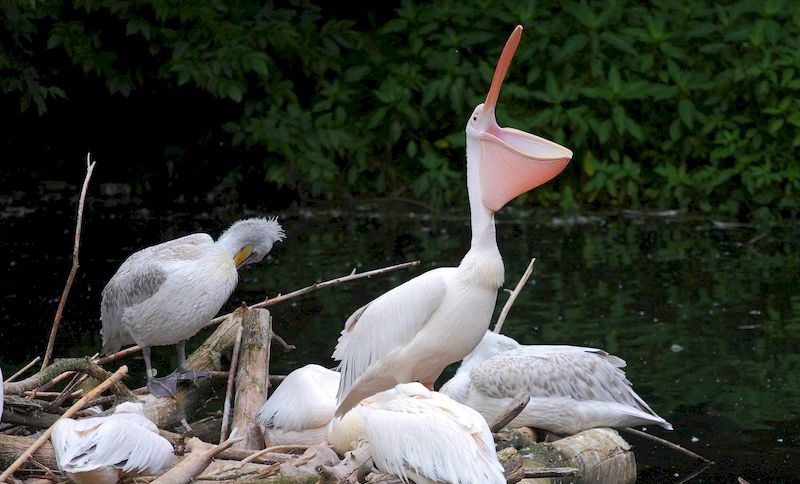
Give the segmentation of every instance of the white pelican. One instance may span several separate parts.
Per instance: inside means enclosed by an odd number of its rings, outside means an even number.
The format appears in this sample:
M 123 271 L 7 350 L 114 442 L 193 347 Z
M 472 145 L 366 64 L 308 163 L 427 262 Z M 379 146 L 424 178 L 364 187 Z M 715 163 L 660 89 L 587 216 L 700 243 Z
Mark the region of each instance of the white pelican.
M 238 221 L 225 231 L 216 242 L 208 234 L 197 233 L 140 250 L 126 259 L 102 291 L 101 310 L 103 344 L 102 354 L 114 353 L 123 345 L 136 343 L 141 347 L 147 371 L 148 387 L 153 394 L 159 396 L 174 395 L 178 380 L 207 376 L 207 372 L 192 372 L 185 369 L 185 341 L 204 327 L 228 299 L 238 283 L 238 268 L 247 264 L 259 262 L 271 250 L 274 243 L 284 239 L 284 232 L 276 219 L 252 218 Z M 178 371 L 164 378 L 157 380 L 151 364 L 150 347 L 176 344 L 178 357 Z
M 332 422 L 336 405 L 336 394 L 339 383 L 340 373 L 315 364 L 310 364 L 290 372 L 287 376 L 273 392 L 256 415 L 256 421 L 265 429 L 264 433 L 271 445 L 297 444 L 304 445 L 318 444 L 327 438 Z
M 4 385 L 3 380 L 2 371 L 0 368 L 0 422 L 2 419 L 2 414 L 4 402 Z
M 543 429 L 559 434 L 573 434 L 592 427 L 625 427 L 655 423 L 671 431 L 672 426 L 657 414 L 636 394 L 621 368 L 625 366 L 624 360 L 598 349 L 560 345 L 520 345 L 513 338 L 487 331 L 483 339 L 473 352 L 464 359 L 455 376 L 440 389 L 442 393 L 476 410 L 489 421 L 497 415 L 521 392 L 528 392 L 531 398 L 527 406 L 508 426 L 512 427 L 527 426 Z
M 366 438 L 375 466 L 381 471 L 398 476 L 404 482 L 411 480 L 418 484 L 448 483 L 453 484 L 502 484 L 506 482 L 502 465 L 498 461 L 492 436 L 487 424 L 480 414 L 440 393 L 427 390 L 421 383 L 398 384 L 395 388 L 374 395 L 364 400 L 335 424 L 329 438 L 334 449 L 341 453 L 353 447 L 353 442 Z
M 158 474 L 167 468 L 173 460 L 173 448 L 169 441 L 159 435 L 156 425 L 144 417 L 141 403 L 126 402 L 117 406 L 112 415 L 104 417 L 92 417 L 79 420 L 67 419 L 59 420 L 53 428 L 51 439 L 59 468 L 73 481 L 78 484 L 114 484 L 124 477 Z
M 504 268 L 495 237 L 494 213 L 516 196 L 544 183 L 562 171 L 572 156 L 572 151 L 550 141 L 515 129 L 499 127 L 495 119 L 495 108 L 502 82 L 522 33 L 522 26 L 517 26 L 508 41 L 499 60 L 486 101 L 475 108 L 466 125 L 467 156 L 467 177 L 472 235 L 470 248 L 458 267 L 438 268 L 425 273 L 389 291 L 356 311 L 346 322 L 333 355 L 340 363 L 342 377 L 337 397 L 337 415 L 342 415 L 364 398 L 400 383 L 419 381 L 430 388 L 446 366 L 463 358 L 477 345 L 489 325 L 495 305 L 497 292 L 504 279 Z

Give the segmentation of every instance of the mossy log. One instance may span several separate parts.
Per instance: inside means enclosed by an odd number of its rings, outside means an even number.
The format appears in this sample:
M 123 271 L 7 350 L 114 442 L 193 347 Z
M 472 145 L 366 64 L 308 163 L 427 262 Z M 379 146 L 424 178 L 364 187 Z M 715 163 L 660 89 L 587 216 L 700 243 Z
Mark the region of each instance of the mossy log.
M 624 484 L 633 483 L 636 479 L 636 466 L 634 454 L 631 447 L 615 430 L 608 428 L 595 428 L 549 443 L 536 443 L 519 450 L 526 475 L 535 475 L 534 471 L 544 469 L 563 469 L 556 477 L 527 477 L 518 482 L 525 484 L 544 484 L 567 483 L 575 484 L 605 482 Z M 563 471 L 564 467 L 577 469 L 577 473 L 573 474 Z

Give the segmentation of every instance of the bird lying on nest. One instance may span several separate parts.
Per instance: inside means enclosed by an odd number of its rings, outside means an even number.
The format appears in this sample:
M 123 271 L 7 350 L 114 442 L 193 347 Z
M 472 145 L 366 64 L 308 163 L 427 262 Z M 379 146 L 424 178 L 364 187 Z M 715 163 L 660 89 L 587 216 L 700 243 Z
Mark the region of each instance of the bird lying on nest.
M 574 434 L 593 427 L 624 427 L 653 424 L 672 430 L 672 426 L 653 411 L 633 389 L 631 383 L 620 368 L 626 366 L 624 361 L 599 349 L 564 345 L 521 345 L 510 337 L 487 331 L 479 345 L 464 359 L 455 376 L 441 387 L 441 392 L 479 412 L 487 420 L 494 419 L 520 392 L 529 392 L 531 399 L 521 413 L 507 427 L 525 426 L 543 429 L 558 434 Z
M 118 351 L 121 346 L 134 343 L 141 346 L 147 372 L 148 389 L 154 396 L 175 396 L 178 381 L 191 380 L 211 374 L 207 370 L 193 371 L 186 369 L 185 341 L 201 330 L 220 309 L 236 287 L 238 280 L 238 269 L 245 265 L 260 262 L 276 242 L 285 239 L 284 231 L 275 218 L 251 218 L 238 221 L 225 231 L 216 242 L 209 234 L 199 233 L 189 235 L 140 250 L 126 259 L 103 290 L 101 307 L 103 355 Z M 157 379 L 151 363 L 151 347 L 176 344 L 178 359 L 178 370 L 163 378 Z
M 143 407 L 141 403 L 124 402 L 116 407 L 113 414 L 105 417 L 94 417 L 77 420 L 67 418 L 59 420 L 53 427 L 51 439 L 59 468 L 65 473 L 69 479 L 78 484 L 114 484 L 124 477 L 156 474 L 170 466 L 174 457 L 172 444 L 158 434 L 158 428 L 143 415 Z

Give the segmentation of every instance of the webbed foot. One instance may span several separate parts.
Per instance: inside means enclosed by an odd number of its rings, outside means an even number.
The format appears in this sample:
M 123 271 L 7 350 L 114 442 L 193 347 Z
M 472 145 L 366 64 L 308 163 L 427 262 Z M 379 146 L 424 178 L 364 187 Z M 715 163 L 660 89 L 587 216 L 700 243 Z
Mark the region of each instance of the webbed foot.
M 172 373 L 162 378 L 152 378 L 148 379 L 147 386 L 149 392 L 153 395 L 160 398 L 169 397 L 176 397 L 177 386 L 179 378 L 177 373 Z

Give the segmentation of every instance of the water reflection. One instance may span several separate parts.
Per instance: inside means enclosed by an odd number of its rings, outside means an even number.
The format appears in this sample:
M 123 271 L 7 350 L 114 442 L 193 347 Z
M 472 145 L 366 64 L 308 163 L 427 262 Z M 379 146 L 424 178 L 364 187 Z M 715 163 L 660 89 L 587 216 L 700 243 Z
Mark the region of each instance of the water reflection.
M 759 228 L 721 225 L 702 219 L 615 214 L 566 218 L 544 212 L 508 212 L 498 218 L 498 243 L 506 265 L 506 286 L 512 288 L 532 257 L 537 257 L 534 274 L 509 315 L 504 331 L 524 343 L 560 343 L 600 347 L 627 360 L 626 370 L 638 393 L 677 429 L 670 433 L 651 429 L 718 462 L 693 482 L 733 482 L 738 475 L 752 482 L 791 482 L 800 470 L 800 300 L 797 281 L 800 268 L 797 226 Z M 273 371 L 281 373 L 310 362 L 331 366 L 330 356 L 347 315 L 381 293 L 431 267 L 457 264 L 469 246 L 468 220 L 462 216 L 433 217 L 395 207 L 372 212 L 295 212 L 280 216 L 288 237 L 259 266 L 244 270 L 239 288 L 223 310 L 334 277 L 416 259 L 424 262 L 420 268 L 325 289 L 273 308 L 276 332 L 299 348 L 293 352 L 274 351 Z M 49 327 L 70 263 L 74 204 L 61 200 L 42 206 L 15 207 L 10 203 L 0 214 L 4 275 L 2 284 L 3 311 L 0 324 L 0 354 L 7 372 L 43 352 Z M 158 212 L 103 207 L 94 202 L 86 215 L 79 270 L 56 347 L 56 355 L 94 354 L 100 347 L 99 298 L 101 287 L 127 255 L 144 246 L 195 231 L 207 231 L 216 237 L 233 220 L 245 215 L 194 210 Z M 680 456 L 633 439 L 640 467 L 640 482 L 677 482 L 694 468 Z M 131 359 L 133 368 L 143 372 L 141 360 Z

